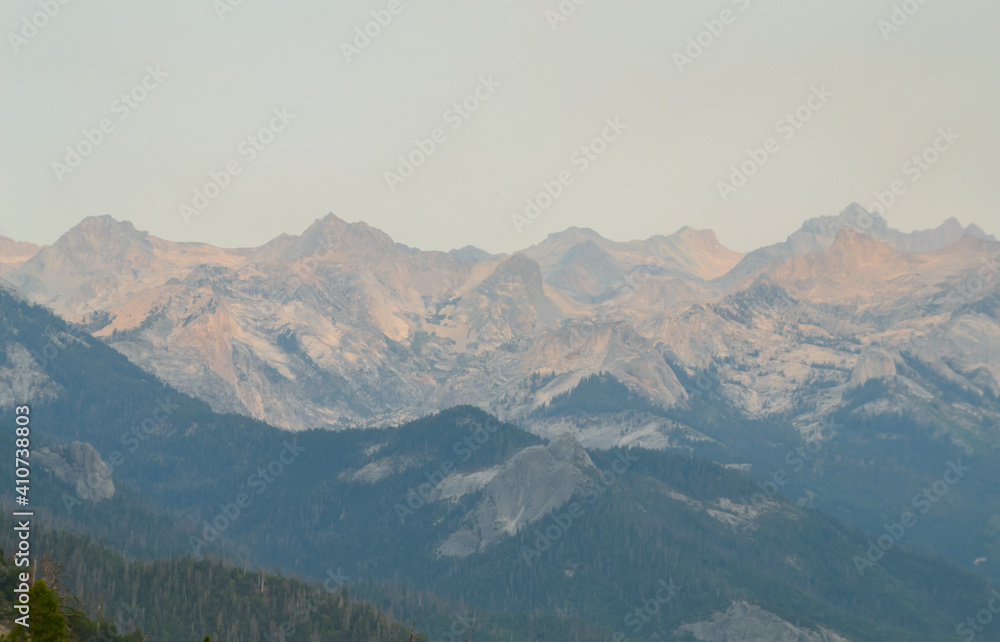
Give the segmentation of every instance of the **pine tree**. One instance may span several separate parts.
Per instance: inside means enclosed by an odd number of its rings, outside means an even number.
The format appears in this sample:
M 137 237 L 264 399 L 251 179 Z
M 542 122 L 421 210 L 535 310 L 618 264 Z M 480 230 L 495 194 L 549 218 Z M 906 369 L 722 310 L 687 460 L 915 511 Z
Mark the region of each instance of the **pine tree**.
M 59 610 L 59 604 L 55 595 L 47 586 L 44 580 L 39 579 L 34 583 L 29 591 L 29 602 L 31 606 L 31 619 L 30 638 L 32 642 L 67 642 L 66 625 L 65 619 Z

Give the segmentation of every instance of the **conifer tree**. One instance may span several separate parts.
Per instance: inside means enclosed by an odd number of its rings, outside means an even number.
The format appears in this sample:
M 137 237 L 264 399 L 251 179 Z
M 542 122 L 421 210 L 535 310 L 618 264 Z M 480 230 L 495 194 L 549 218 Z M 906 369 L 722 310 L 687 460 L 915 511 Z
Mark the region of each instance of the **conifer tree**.
M 18 642 L 22 640 L 34 642 L 68 642 L 66 622 L 59 609 L 59 604 L 55 595 L 47 586 L 44 580 L 39 579 L 31 587 L 28 593 L 31 608 L 30 619 L 30 628 L 26 629 L 18 624 L 5 639 L 9 642 Z
M 68 640 L 66 632 L 66 622 L 59 609 L 59 604 L 55 594 L 49 589 L 44 580 L 38 579 L 29 590 L 29 601 L 32 606 L 30 639 L 34 642 L 64 642 Z

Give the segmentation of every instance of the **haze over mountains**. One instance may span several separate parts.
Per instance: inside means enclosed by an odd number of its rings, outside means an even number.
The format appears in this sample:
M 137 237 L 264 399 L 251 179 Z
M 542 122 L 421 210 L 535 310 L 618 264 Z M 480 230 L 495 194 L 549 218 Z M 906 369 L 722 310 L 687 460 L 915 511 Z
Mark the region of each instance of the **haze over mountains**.
M 660 408 L 684 407 L 690 395 L 677 376 L 712 368 L 725 398 L 750 417 L 764 417 L 799 406 L 815 409 L 796 418 L 803 432 L 838 405 L 847 391 L 873 378 L 892 381 L 892 393 L 881 402 L 897 410 L 915 412 L 928 405 L 934 384 L 905 369 L 903 354 L 916 358 L 938 376 L 972 394 L 1000 394 L 1000 327 L 989 313 L 997 304 L 1000 243 L 976 226 L 963 227 L 953 218 L 933 230 L 903 234 L 855 204 L 839 215 L 811 219 L 781 243 L 743 255 L 721 247 L 712 232 L 684 228 L 671 235 L 624 243 L 609 241 L 591 230 L 571 228 L 513 256 L 492 256 L 469 247 L 449 254 L 408 249 L 365 223 L 348 224 L 331 214 L 297 236 L 283 235 L 258 248 L 231 249 L 159 239 L 108 217 L 89 218 L 44 249 L 3 240 L 4 278 L 31 299 L 86 327 L 139 365 L 219 411 L 247 414 L 285 428 L 376 426 L 411 419 L 455 405 L 474 404 L 526 424 L 540 434 L 575 428 L 586 444 L 668 444 L 680 426 L 656 420 L 634 422 L 623 430 L 619 422 L 590 418 L 588 427 L 537 417 L 539 408 L 589 375 L 607 372 Z M 957 435 L 997 413 L 990 408 L 941 407 Z
M 28 259 L 35 255 L 41 249 L 41 246 L 26 242 L 17 242 L 5 236 L 0 235 L 0 275 L 4 274 L 14 269 Z
M 555 628 L 614 625 L 629 581 L 651 590 L 674 568 L 688 588 L 661 616 L 676 639 L 728 639 L 742 630 L 767 639 L 787 630 L 801 639 L 946 639 L 952 624 L 1000 573 L 1000 243 L 980 229 L 950 219 L 936 230 L 903 234 L 853 205 L 841 214 L 809 220 L 785 242 L 742 255 L 722 247 L 712 232 L 684 228 L 671 235 L 623 243 L 574 227 L 514 256 L 496 256 L 468 247 L 447 254 L 402 247 L 377 229 L 327 216 L 297 236 L 283 235 L 260 247 L 231 249 L 159 239 L 109 217 L 89 218 L 46 248 L 2 240 L 4 275 L 0 279 L 0 408 L 30 402 L 53 442 L 40 451 L 51 506 L 60 507 L 87 471 L 110 470 L 114 484 L 80 495 L 83 509 L 57 519 L 136 555 L 182 555 L 218 511 L 249 485 L 248 473 L 288 449 L 289 435 L 254 419 L 295 431 L 305 445 L 284 477 L 266 487 L 269 511 L 246 510 L 209 550 L 309 574 L 324 564 L 346 565 L 366 581 L 406 581 L 443 598 L 477 603 L 520 631 L 517 612 L 552 615 Z M 899 550 L 872 562 L 868 538 L 889 532 L 918 490 L 937 487 L 943 470 L 961 470 L 958 484 L 918 519 Z M 123 461 L 114 461 L 157 405 L 177 394 L 157 379 L 201 401 L 185 397 Z M 539 534 L 568 521 L 581 524 L 550 550 Z M 907 586 L 907 593 L 880 603 L 889 586 Z M 46 306 L 75 325 L 67 325 L 24 299 Z M 962 589 L 940 599 L 939 583 Z M 948 562 L 933 562 L 912 551 L 942 555 Z M 769 494 L 763 503 L 748 500 L 759 489 Z M 502 426 L 474 405 L 510 422 Z
M 908 550 L 893 550 L 858 574 L 858 555 L 864 555 L 870 535 L 780 497 L 758 500 L 761 486 L 743 473 L 697 457 L 651 449 L 586 450 L 568 433 L 549 442 L 472 407 L 453 408 L 398 427 L 371 430 L 311 430 L 292 435 L 247 417 L 212 413 L 205 403 L 176 392 L 101 342 L 5 290 L 0 290 L 0 357 L 51 354 L 35 365 L 49 375 L 55 394 L 32 404 L 35 441 L 53 445 L 35 472 L 32 502 L 42 523 L 89 535 L 130 556 L 173 558 L 153 564 L 110 559 L 110 551 L 59 533 L 33 542 L 61 566 L 94 618 L 113 603 L 122 630 L 153 632 L 148 639 L 172 642 L 214 629 L 213 639 L 236 642 L 275 638 L 286 620 L 297 628 L 287 641 L 409 639 L 359 631 L 341 584 L 384 609 L 387 621 L 416 621 L 420 631 L 444 631 L 454 613 L 477 620 L 475 640 L 665 640 L 741 642 L 746 639 L 875 642 L 890 640 L 946 642 L 959 621 L 990 592 L 986 577 Z M 711 407 L 697 398 L 702 428 L 722 441 L 736 435 L 742 455 L 753 456 L 762 444 L 782 452 L 802 440 L 779 422 L 733 424 L 711 421 Z M 970 459 L 948 504 L 962 515 L 997 509 L 995 492 L 996 459 Z M 299 607 L 307 586 L 297 581 L 295 601 L 276 595 L 280 580 L 255 569 L 277 567 L 323 583 L 332 604 L 348 611 L 340 618 L 302 616 Z M 824 469 L 858 457 L 851 442 L 872 434 L 871 426 L 850 426 L 835 416 L 843 434 L 824 459 Z M 861 448 L 865 463 L 874 456 L 894 480 L 893 488 L 865 487 L 866 496 L 910 485 L 909 470 L 898 470 L 876 436 Z M 72 451 L 106 456 L 114 479 L 113 492 L 80 494 L 102 463 L 83 470 Z M 590 376 L 574 393 L 577 403 L 609 405 L 614 384 L 606 374 L 603 383 Z M 924 460 L 919 435 L 904 435 L 885 423 L 879 428 L 908 462 Z M 954 448 L 936 444 L 930 459 L 954 458 Z M 191 557 L 220 556 L 233 566 L 228 570 Z M 947 519 L 946 528 L 968 534 L 970 525 Z M 0 543 L 9 551 L 15 531 L 4 527 Z M 0 441 L 0 456 L 13 458 L 13 443 Z M 564 409 L 572 399 L 562 398 L 548 409 Z M 633 409 L 642 407 L 635 399 L 617 398 Z M 980 639 L 997 640 L 1000 630 L 991 630 Z M 960 551 L 983 553 L 980 543 Z M 211 582 L 222 574 L 224 590 Z

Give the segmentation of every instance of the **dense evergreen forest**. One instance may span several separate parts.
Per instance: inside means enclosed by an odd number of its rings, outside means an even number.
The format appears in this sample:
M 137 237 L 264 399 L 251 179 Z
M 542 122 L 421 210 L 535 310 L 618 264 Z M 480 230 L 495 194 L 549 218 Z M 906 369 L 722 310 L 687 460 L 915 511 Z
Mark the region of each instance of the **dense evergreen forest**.
M 117 628 L 102 617 L 95 621 L 86 616 L 85 607 L 77 596 L 60 586 L 58 568 L 47 558 L 43 559 L 42 572 L 30 577 L 37 568 L 28 571 L 16 567 L 13 558 L 8 558 L 0 548 L 0 625 L 9 632 L 0 638 L 4 642 L 26 642 L 33 640 L 48 642 L 140 642 L 145 638 L 138 628 L 130 634 L 120 634 Z M 25 603 L 18 599 L 21 594 L 27 595 L 28 618 L 24 627 L 17 620 L 24 617 L 24 613 L 14 607 Z M 4 528 L 8 530 L 14 525 L 5 521 Z M 23 582 L 26 577 L 31 582 Z
M 52 586 L 72 639 L 82 642 L 137 642 L 141 640 L 201 640 L 208 634 L 218 642 L 259 642 L 263 640 L 282 640 L 286 642 L 387 642 L 407 639 L 409 630 L 369 606 L 350 598 L 346 587 L 331 583 L 325 587 L 261 571 L 234 568 L 218 561 L 185 559 L 149 561 L 129 560 L 79 535 L 39 528 L 33 535 L 33 544 L 46 553 L 35 583 L 47 592 L 46 584 Z M 4 616 L 9 616 L 16 578 L 11 560 L 5 560 L 1 585 Z M 35 637 L 51 614 L 33 607 L 31 635 Z M 97 613 L 101 620 L 95 624 L 84 613 Z M 3 533 L 11 532 L 11 523 L 3 521 Z

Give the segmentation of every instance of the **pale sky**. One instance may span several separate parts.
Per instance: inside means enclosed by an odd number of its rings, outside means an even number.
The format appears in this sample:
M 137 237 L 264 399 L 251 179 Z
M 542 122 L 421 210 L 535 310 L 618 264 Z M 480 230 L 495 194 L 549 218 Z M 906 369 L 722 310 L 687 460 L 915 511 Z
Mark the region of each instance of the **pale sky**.
M 407 246 L 445 250 L 472 244 L 493 252 L 515 252 L 570 226 L 589 227 L 616 241 L 672 233 L 684 225 L 715 230 L 723 244 L 741 252 L 782 240 L 809 217 L 837 213 L 854 201 L 867 205 L 896 181 L 906 190 L 884 214 L 891 225 L 905 231 L 936 226 L 950 215 L 998 234 L 1000 127 L 1000 4 L 994 0 L 796 0 L 585 0 L 565 21 L 552 21 L 561 1 L 375 0 L 351 3 L 245 0 L 220 15 L 224 0 L 110 1 L 6 0 L 0 10 L 5 40 L 0 58 L 0 235 L 48 244 L 86 216 L 108 214 L 164 238 L 236 246 L 256 246 L 282 233 L 297 234 L 328 212 L 380 228 Z M 751 148 L 763 148 L 772 137 L 767 162 L 724 200 L 719 188 Z M 206 207 L 185 221 L 180 207 L 227 165 L 239 171 Z M 404 181 L 390 186 L 385 172 L 397 170 L 399 154 L 419 153 L 414 139 L 434 139 L 434 152 Z M 525 199 L 544 192 L 543 181 L 559 196 L 519 232 L 511 215 L 525 211 Z M 372 11 L 387 22 L 362 50 L 346 53 L 341 46 L 373 20 Z M 679 65 L 675 56 L 721 15 L 700 56 Z M 920 8 L 893 33 L 879 27 L 891 18 L 894 4 Z M 800 130 L 777 122 L 814 95 Z M 240 144 L 273 123 L 278 131 L 259 151 Z M 87 153 L 86 130 L 101 143 L 72 169 L 67 145 Z M 903 164 L 938 143 L 924 169 Z M 466 118 L 448 109 L 466 99 L 478 109 Z M 24 25 L 47 4 L 55 15 Z M 605 134 L 587 158 L 574 152 Z M 131 92 L 142 100 L 129 106 L 118 97 Z M 939 139 L 938 130 L 950 128 L 958 140 Z M 617 119 L 625 131 L 608 129 L 606 119 Z M 273 116 L 284 108 L 287 124 Z M 146 76 L 158 67 L 166 77 Z

